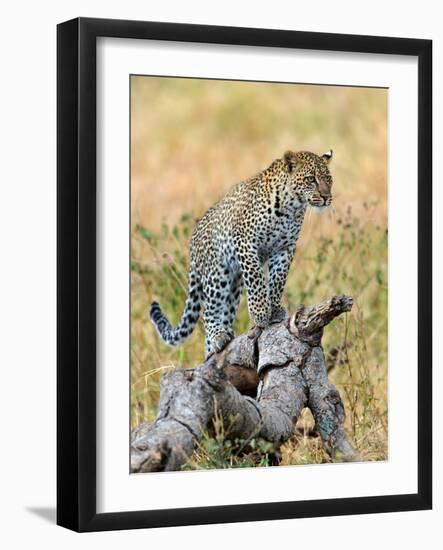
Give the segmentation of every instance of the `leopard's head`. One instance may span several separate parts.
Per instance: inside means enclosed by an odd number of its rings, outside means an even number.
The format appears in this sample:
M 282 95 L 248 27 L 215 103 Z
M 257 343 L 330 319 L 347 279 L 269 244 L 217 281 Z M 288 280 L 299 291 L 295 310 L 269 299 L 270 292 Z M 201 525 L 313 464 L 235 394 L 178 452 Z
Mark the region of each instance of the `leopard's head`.
M 317 209 L 322 209 L 330 205 L 332 201 L 332 195 L 331 190 L 333 181 L 329 169 L 329 164 L 332 158 L 332 149 L 326 153 L 320 156 L 313 153 L 304 151 L 298 152 L 287 151 L 283 157 L 285 169 L 289 175 L 289 179 L 294 197 L 302 204 L 308 204 Z

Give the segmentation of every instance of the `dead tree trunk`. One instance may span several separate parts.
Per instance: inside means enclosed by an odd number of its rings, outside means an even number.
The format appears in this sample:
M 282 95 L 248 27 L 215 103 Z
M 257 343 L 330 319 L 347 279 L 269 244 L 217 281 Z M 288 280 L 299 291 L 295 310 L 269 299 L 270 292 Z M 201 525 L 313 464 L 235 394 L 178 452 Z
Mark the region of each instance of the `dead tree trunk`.
M 164 375 L 161 381 L 159 411 L 153 424 L 142 424 L 132 430 L 131 461 L 131 472 L 139 472 L 177 470 L 185 463 L 210 423 L 216 408 L 230 427 L 229 437 L 247 439 L 258 436 L 275 443 L 282 443 L 292 435 L 295 423 L 304 407 L 310 407 L 326 451 L 333 457 L 338 453 L 347 461 L 357 460 L 358 456 L 349 443 L 343 428 L 345 411 L 338 391 L 328 380 L 321 340 L 324 327 L 335 317 L 352 308 L 352 297 L 336 296 L 316 306 L 307 307 L 301 306 L 289 320 L 271 325 L 258 334 L 255 330 L 235 338 L 222 353 L 211 357 L 196 369 L 175 369 Z M 251 397 L 257 384 L 256 399 Z

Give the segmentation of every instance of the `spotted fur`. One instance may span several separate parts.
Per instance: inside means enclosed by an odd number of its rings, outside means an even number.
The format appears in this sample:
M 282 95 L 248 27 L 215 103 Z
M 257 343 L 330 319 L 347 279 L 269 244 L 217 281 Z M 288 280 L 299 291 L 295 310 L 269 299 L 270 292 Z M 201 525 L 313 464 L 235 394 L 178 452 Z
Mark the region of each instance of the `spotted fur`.
M 302 225 L 307 205 L 319 208 L 330 206 L 332 199 L 331 191 L 332 181 L 328 166 L 333 151 L 320 156 L 310 152 L 297 152 L 287 151 L 283 157 L 272 162 L 270 166 L 255 176 L 238 184 L 204 214 L 195 227 L 190 244 L 190 266 L 188 295 L 183 315 L 177 327 L 173 328 L 155 301 L 151 306 L 150 317 L 163 340 L 172 345 L 176 345 L 188 337 L 194 329 L 202 307 L 206 336 L 205 349 L 207 355 L 222 350 L 234 336 L 232 329 L 243 288 L 246 288 L 249 313 L 255 324 L 261 328 L 285 318 L 286 313 L 281 306 L 281 297 Z M 269 267 L 269 277 L 265 276 L 265 264 Z

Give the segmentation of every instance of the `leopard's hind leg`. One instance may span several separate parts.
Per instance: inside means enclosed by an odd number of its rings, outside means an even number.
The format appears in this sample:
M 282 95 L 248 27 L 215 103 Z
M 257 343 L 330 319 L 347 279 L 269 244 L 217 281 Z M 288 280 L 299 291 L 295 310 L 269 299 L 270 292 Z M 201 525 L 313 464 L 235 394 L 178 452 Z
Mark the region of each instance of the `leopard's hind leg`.
M 243 282 L 242 277 L 240 273 L 232 276 L 231 281 L 230 287 L 231 289 L 228 298 L 228 306 L 226 309 L 226 313 L 223 322 L 225 326 L 231 327 L 231 331 L 233 334 L 232 327 L 236 318 L 239 305 L 243 288 Z
M 220 266 L 205 280 L 203 285 L 204 299 L 204 310 L 203 314 L 206 338 L 205 345 L 205 350 L 206 356 L 222 351 L 233 338 L 234 334 L 232 330 L 232 326 L 239 300 L 241 288 L 233 294 L 233 288 L 236 289 L 235 278 L 231 270 Z

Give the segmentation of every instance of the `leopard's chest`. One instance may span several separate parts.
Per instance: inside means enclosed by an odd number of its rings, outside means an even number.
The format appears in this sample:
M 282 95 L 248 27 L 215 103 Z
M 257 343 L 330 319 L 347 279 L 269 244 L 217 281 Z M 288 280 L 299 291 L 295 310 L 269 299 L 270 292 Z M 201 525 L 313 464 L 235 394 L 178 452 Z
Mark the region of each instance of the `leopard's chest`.
M 262 229 L 258 231 L 257 239 L 257 243 L 263 251 L 268 256 L 276 251 L 288 248 L 293 248 L 298 240 L 302 225 L 305 211 L 301 212 L 288 210 L 289 211 L 281 211 L 276 215 L 272 216 L 266 223 L 264 223 Z

